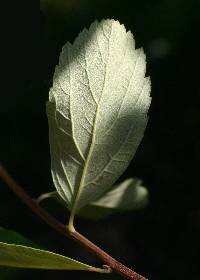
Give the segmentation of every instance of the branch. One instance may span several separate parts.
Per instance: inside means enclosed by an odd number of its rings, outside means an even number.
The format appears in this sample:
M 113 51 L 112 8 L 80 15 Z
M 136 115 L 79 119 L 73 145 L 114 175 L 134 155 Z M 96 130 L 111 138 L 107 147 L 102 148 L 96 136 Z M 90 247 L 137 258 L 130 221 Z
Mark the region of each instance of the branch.
M 37 215 L 41 218 L 48 224 L 56 230 L 62 234 L 74 240 L 84 247 L 89 251 L 93 253 L 115 272 L 128 279 L 135 280 L 147 280 L 146 278 L 138 274 L 132 270 L 122 264 L 113 258 L 108 254 L 89 240 L 82 235 L 76 231 L 70 232 L 67 227 L 52 216 L 39 205 L 38 205 L 36 201 L 31 198 L 14 180 L 0 162 L 0 177 L 21 200 Z

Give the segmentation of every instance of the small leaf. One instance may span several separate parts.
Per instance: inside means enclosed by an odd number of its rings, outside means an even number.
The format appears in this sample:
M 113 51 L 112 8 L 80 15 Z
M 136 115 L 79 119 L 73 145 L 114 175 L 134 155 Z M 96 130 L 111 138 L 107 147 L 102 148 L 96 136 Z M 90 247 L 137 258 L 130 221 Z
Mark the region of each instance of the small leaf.
M 99 22 L 93 22 L 88 30 L 84 29 L 75 40 L 73 44 L 67 43 L 63 47 L 53 80 L 53 86 L 50 90 L 47 107 L 50 135 L 51 163 L 53 181 L 60 196 L 66 201 L 68 208 L 73 210 L 71 216 L 79 209 L 102 196 L 113 184 L 124 171 L 132 159 L 143 136 L 147 122 L 147 113 L 150 102 L 150 79 L 145 77 L 146 66 L 145 57 L 142 49 L 135 49 L 135 41 L 130 31 L 126 32 L 125 27 L 117 21 L 111 20 L 103 20 Z
M 79 262 L 70 258 L 47 251 L 33 248 L 20 245 L 10 244 L 0 242 L 0 265 L 3 266 L 17 267 L 26 268 L 49 269 L 62 270 L 79 270 L 98 271 L 98 269 L 85 264 Z
M 140 209 L 146 206 L 148 202 L 148 191 L 142 184 L 142 180 L 135 178 L 130 178 L 117 185 L 115 185 L 101 197 L 95 201 L 78 210 L 77 215 L 84 218 L 92 219 L 96 220 L 105 218 L 115 213 L 120 212 L 131 210 L 135 210 Z M 52 198 L 60 204 L 65 207 L 67 207 L 67 205 L 63 199 L 59 195 L 56 191 L 54 192 L 46 193 L 41 195 L 38 199 L 40 203 L 42 200 Z
M 90 204 L 81 209 L 77 214 L 82 217 L 92 219 L 96 219 L 94 220 L 105 218 L 110 215 L 115 213 L 120 212 L 131 210 L 135 210 L 140 209 L 146 206 L 148 202 L 148 192 L 146 188 L 142 184 L 141 180 L 135 178 L 131 178 L 126 180 L 120 184 L 112 187 L 110 191 L 106 192 L 101 198 Z
M 126 210 L 137 209 L 141 208 L 145 206 L 147 202 L 147 197 L 148 193 L 147 189 L 143 186 L 142 185 L 142 181 L 138 179 L 134 178 L 129 178 L 123 182 L 113 188 L 105 194 L 99 199 L 92 203 L 92 205 L 106 208 L 115 209 Z
M 36 200 L 39 204 L 40 203 L 45 200 L 48 199 L 52 199 L 54 200 L 65 207 L 67 207 L 67 204 L 66 203 L 61 197 L 58 193 L 57 191 L 53 191 L 53 192 L 44 193 L 39 196 Z

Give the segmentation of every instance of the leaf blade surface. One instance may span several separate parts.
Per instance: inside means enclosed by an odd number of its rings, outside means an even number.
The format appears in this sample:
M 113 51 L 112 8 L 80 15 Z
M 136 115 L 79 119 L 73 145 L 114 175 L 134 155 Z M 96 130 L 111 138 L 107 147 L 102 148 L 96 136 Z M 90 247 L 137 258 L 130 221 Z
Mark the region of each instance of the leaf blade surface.
M 95 268 L 72 259 L 52 252 L 33 248 L 21 245 L 10 244 L 6 243 L 0 242 L 0 266 L 6 266 L 15 267 L 28 268 L 47 269 L 70 270 L 84 270 L 95 271 Z
M 85 29 L 80 33 L 73 44 L 68 43 L 63 47 L 58 65 L 55 70 L 53 86 L 50 91 L 47 110 L 50 132 L 50 142 L 53 180 L 58 192 L 74 212 L 98 198 L 110 188 L 127 167 L 134 155 L 143 136 L 147 121 L 147 113 L 150 102 L 150 80 L 145 77 L 146 62 L 143 50 L 135 50 L 135 42 L 131 32 L 126 32 L 125 28 L 118 21 L 110 20 L 104 20 L 100 23 L 96 21 L 90 26 L 89 30 Z

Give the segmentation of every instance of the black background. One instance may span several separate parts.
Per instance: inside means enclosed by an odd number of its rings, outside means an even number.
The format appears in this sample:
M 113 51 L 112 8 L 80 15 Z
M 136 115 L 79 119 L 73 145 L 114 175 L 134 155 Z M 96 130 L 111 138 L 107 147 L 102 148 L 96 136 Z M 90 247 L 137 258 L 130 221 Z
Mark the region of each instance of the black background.
M 200 279 L 200 185 L 199 181 L 200 141 L 200 89 L 199 84 L 200 8 L 199 1 L 180 0 L 128 1 L 94 1 L 90 0 L 44 1 L 40 11 L 39 1 L 22 1 L 10 2 L 0 10 L 3 18 L 1 41 L 2 50 L 0 105 L 0 159 L 10 171 L 15 178 L 33 198 L 40 194 L 54 189 L 50 172 L 50 159 L 48 137 L 48 126 L 45 111 L 45 103 L 48 98 L 48 90 L 52 83 L 52 76 L 62 46 L 68 39 L 71 43 L 84 26 L 88 27 L 94 19 L 111 18 L 117 19 L 134 33 L 137 48 L 143 46 L 147 57 L 147 75 L 150 75 L 152 82 L 152 104 L 150 109 L 148 126 L 143 140 L 134 159 L 120 180 L 132 176 L 136 176 L 142 179 L 150 194 L 150 203 L 144 210 L 117 215 L 102 221 L 94 222 L 76 219 L 77 229 L 118 259 L 152 280 Z M 0 226 L 17 231 L 44 247 L 94 265 L 102 264 L 77 244 L 61 236 L 38 218 L 8 189 L 4 183 L 0 181 Z M 117 275 L 100 275 L 84 272 L 70 272 L 0 269 L 0 279 L 53 279 L 104 279 L 123 279 Z M 68 214 L 52 205 L 47 205 L 48 209 L 62 221 L 66 223 Z M 59 9 L 59 3 L 66 4 Z

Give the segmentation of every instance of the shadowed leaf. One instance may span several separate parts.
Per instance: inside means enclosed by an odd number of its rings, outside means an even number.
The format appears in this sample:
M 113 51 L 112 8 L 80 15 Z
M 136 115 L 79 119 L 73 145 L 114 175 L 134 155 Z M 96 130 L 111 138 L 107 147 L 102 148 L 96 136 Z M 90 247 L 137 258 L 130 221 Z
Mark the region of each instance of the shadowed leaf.
M 135 178 L 130 178 L 119 184 L 114 186 L 108 191 L 104 194 L 99 199 L 80 209 L 77 213 L 80 217 L 97 220 L 98 219 L 106 218 L 108 216 L 115 213 L 120 212 L 140 209 L 146 206 L 148 202 L 148 192 L 146 188 L 142 184 L 142 180 Z M 59 195 L 56 191 L 52 192 L 43 194 L 38 198 L 38 202 L 41 202 L 46 199 L 52 198 L 60 204 L 65 207 L 67 207 L 67 205 L 63 199 Z

